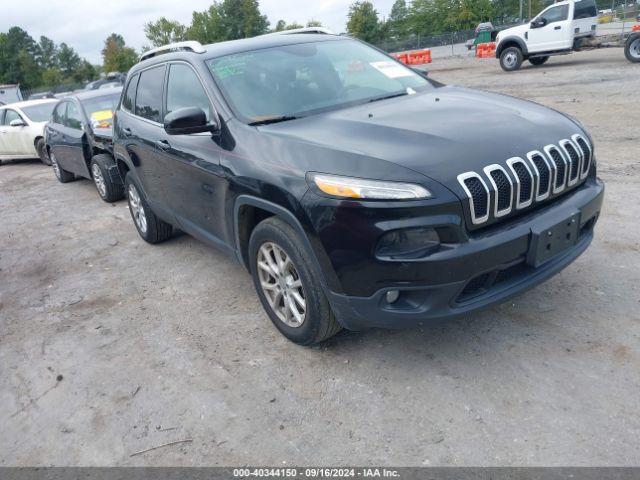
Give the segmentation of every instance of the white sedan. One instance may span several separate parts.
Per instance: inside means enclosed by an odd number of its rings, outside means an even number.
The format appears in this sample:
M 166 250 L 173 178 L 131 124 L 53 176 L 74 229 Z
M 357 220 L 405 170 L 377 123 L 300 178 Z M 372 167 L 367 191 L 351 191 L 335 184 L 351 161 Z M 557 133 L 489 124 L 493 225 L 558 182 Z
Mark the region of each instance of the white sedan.
M 43 99 L 21 102 L 0 106 L 0 164 L 3 160 L 39 158 L 44 163 L 50 166 L 50 161 L 46 151 L 44 139 L 44 127 L 49 120 L 55 105 L 60 101 L 56 99 Z

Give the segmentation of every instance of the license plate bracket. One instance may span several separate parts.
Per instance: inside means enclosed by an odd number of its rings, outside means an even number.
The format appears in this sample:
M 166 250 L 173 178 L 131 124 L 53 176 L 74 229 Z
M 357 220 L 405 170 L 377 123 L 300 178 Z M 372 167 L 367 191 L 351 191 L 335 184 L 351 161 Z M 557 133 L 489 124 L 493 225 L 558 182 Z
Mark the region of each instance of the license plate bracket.
M 573 246 L 577 243 L 580 221 L 580 212 L 577 212 L 566 219 L 550 227 L 539 227 L 535 226 L 531 228 L 531 241 L 526 260 L 527 264 L 536 268 L 543 264 L 552 258 Z

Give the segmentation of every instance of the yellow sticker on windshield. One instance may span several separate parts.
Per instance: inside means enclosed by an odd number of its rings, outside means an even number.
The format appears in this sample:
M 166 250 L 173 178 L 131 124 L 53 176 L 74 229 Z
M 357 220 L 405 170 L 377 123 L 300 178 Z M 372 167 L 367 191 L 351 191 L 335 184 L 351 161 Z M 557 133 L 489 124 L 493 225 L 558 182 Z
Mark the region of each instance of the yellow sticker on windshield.
M 377 62 L 370 62 L 370 65 L 376 69 L 389 78 L 398 78 L 410 76 L 412 75 L 412 72 L 408 69 L 397 63 L 392 61 L 381 61 Z
M 110 127 L 113 116 L 113 112 L 110 110 L 102 110 L 91 113 L 91 121 L 94 128 L 101 128 Z

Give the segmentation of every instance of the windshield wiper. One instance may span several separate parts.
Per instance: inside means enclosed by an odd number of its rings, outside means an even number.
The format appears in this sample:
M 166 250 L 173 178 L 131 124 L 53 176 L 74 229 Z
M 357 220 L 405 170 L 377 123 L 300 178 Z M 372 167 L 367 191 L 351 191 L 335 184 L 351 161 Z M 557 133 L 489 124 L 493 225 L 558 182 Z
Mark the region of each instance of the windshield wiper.
M 301 116 L 291 115 L 283 115 L 279 116 L 266 117 L 249 123 L 250 126 L 264 125 L 282 122 L 302 118 Z
M 376 97 L 373 98 L 367 101 L 370 103 L 388 99 L 404 96 L 409 94 L 408 93 L 407 91 L 403 91 L 401 92 L 400 92 L 384 96 Z

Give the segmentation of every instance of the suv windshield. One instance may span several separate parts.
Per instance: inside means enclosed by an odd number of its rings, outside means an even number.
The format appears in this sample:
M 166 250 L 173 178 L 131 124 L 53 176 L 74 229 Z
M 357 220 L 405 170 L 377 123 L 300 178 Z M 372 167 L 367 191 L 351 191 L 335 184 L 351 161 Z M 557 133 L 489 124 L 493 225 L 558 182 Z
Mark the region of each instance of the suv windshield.
M 23 112 L 31 121 L 36 122 L 45 122 L 49 120 L 54 108 L 57 104 L 57 102 L 50 102 L 42 104 L 25 107 L 21 107 Z
M 430 83 L 415 72 L 378 51 L 352 39 L 289 45 L 235 54 L 209 60 L 207 64 L 221 90 L 238 116 L 249 123 L 265 123 L 299 117 L 321 111 L 410 93 L 432 87 Z
M 115 110 L 120 97 L 120 91 L 117 92 L 119 93 L 92 98 L 81 101 L 86 114 L 90 121 L 92 128 L 110 128 L 112 125 L 113 113 Z

